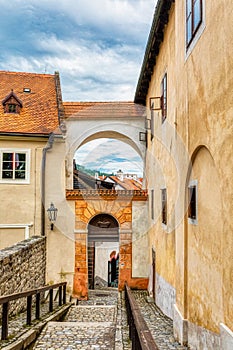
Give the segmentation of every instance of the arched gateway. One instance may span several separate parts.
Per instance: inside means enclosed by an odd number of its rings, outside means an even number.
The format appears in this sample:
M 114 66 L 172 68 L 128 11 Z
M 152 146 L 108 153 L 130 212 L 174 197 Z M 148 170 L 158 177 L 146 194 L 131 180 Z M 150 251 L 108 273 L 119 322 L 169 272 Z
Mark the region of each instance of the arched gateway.
M 119 225 L 116 219 L 112 215 L 106 214 L 98 214 L 91 219 L 88 225 L 88 284 L 89 288 L 94 289 L 95 283 L 95 266 L 99 259 L 97 259 L 100 254 L 97 254 L 99 250 L 99 244 L 106 244 L 110 243 L 109 248 L 111 247 L 111 252 L 114 248 L 114 243 L 119 243 Z M 107 249 L 102 249 L 101 260 L 104 260 L 105 269 L 101 268 L 106 272 L 100 275 L 111 283 L 112 279 L 109 281 L 109 277 L 107 273 L 107 267 L 112 266 L 108 264 L 109 253 L 106 257 Z M 108 271 L 109 273 L 112 271 Z
M 73 190 L 73 158 L 76 150 L 85 143 L 102 137 L 113 138 L 125 142 L 134 148 L 144 162 L 146 146 L 144 141 L 140 141 L 140 133 L 145 133 L 145 108 L 130 102 L 115 103 L 65 103 L 66 129 L 66 185 L 66 199 L 73 202 L 75 215 L 74 239 L 75 243 L 75 260 L 73 290 L 73 295 L 81 299 L 88 299 L 88 288 L 93 285 L 93 270 L 91 266 L 93 262 L 94 242 L 101 241 L 119 241 L 119 272 L 118 289 L 122 290 L 126 281 L 132 287 L 147 288 L 148 276 L 147 235 L 147 229 L 145 220 L 147 208 L 147 190 L 123 190 L 99 189 Z M 88 250 L 89 252 L 89 267 L 88 264 Z

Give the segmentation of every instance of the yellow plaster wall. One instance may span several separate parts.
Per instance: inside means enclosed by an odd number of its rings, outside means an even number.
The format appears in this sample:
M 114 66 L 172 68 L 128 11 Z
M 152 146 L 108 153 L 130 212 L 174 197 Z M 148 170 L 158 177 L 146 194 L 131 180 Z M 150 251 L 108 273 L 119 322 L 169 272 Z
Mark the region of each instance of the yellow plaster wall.
M 0 184 L 1 196 L 0 206 L 1 218 L 1 224 L 34 224 L 30 228 L 30 236 L 36 235 L 40 235 L 41 231 L 41 168 L 42 150 L 47 143 L 43 140 L 38 140 L 38 143 L 32 140 L 28 140 L 22 139 L 11 139 L 13 140 L 0 139 L 0 148 L 21 149 L 31 149 L 30 158 L 30 184 Z M 1 236 L 4 235 L 5 244 L 12 244 L 14 239 L 10 238 L 9 242 L 6 240 L 10 229 L 1 229 Z M 22 229 L 19 229 L 18 233 L 14 229 L 15 236 L 15 243 L 22 239 L 21 235 Z
M 233 201 L 232 177 L 233 131 L 233 101 L 232 97 L 233 75 L 233 31 L 229 29 L 232 22 L 233 10 L 232 2 L 228 0 L 224 3 L 220 1 L 212 2 L 205 1 L 205 25 L 200 36 L 191 51 L 186 53 L 185 36 L 185 1 L 175 2 L 170 11 L 169 22 L 165 28 L 164 39 L 159 52 L 147 95 L 147 106 L 149 106 L 149 97 L 160 96 L 160 85 L 165 70 L 168 75 L 168 114 L 167 121 L 170 127 L 161 126 L 160 112 L 155 112 L 157 119 L 155 128 L 156 136 L 152 141 L 148 137 L 147 171 L 148 187 L 155 190 L 155 220 L 150 221 L 149 241 L 151 246 L 156 247 L 156 262 L 157 272 L 162 274 L 163 278 L 176 287 L 176 303 L 184 319 L 188 317 L 190 321 L 215 332 L 219 332 L 219 323 L 223 321 L 231 330 L 233 322 L 233 263 L 232 256 L 233 248 L 232 223 Z M 199 187 L 198 208 L 199 221 L 196 227 L 189 225 L 185 216 L 187 208 L 185 198 L 187 189 L 188 167 L 195 152 L 201 146 L 206 146 L 206 151 L 201 150 L 194 163 L 194 172 L 201 183 Z M 167 187 L 169 212 L 175 209 L 174 230 L 169 237 L 161 227 L 159 216 L 160 200 L 159 188 L 163 180 Z M 179 194 L 177 202 L 177 195 L 173 190 L 178 187 Z
M 222 279 L 222 243 L 224 239 L 223 232 L 223 224 L 220 218 L 222 213 L 221 196 L 219 185 L 219 179 L 217 171 L 212 158 L 209 152 L 206 148 L 202 147 L 198 152 L 194 160 L 190 180 L 197 180 L 198 210 L 197 224 L 188 223 L 188 265 L 187 263 L 188 283 L 187 287 L 188 293 L 188 319 L 194 323 L 215 332 L 219 332 L 219 323 L 223 320 Z
M 156 270 L 159 275 L 171 285 L 175 287 L 175 258 L 174 207 L 178 195 L 177 182 L 178 184 L 177 175 L 176 163 L 173 156 L 174 152 L 173 146 L 175 143 L 175 120 L 176 116 L 175 111 L 175 93 L 174 84 L 175 78 L 174 74 L 175 68 L 175 63 L 174 59 L 175 53 L 175 47 L 174 43 L 175 35 L 174 27 L 175 19 L 175 14 L 174 7 L 172 5 L 169 24 L 166 29 L 164 39 L 164 44 L 162 43 L 160 49 L 160 53 L 157 59 L 156 68 L 153 74 L 147 97 L 147 105 L 149 105 L 149 97 L 154 96 L 161 96 L 161 82 L 165 73 L 167 73 L 168 83 L 168 93 L 169 97 L 168 106 L 168 115 L 167 119 L 170 125 L 161 124 L 161 117 L 160 112 L 154 111 L 154 131 L 152 129 L 153 139 L 149 136 L 147 159 L 148 189 L 154 189 L 154 220 L 152 217 L 150 209 L 149 249 L 151 253 L 153 247 L 156 252 Z M 168 223 L 167 227 L 162 225 L 161 214 L 161 189 L 167 187 L 167 196 L 171 199 L 168 204 Z M 149 117 L 151 116 L 148 108 Z
M 67 282 L 67 291 L 72 294 L 73 286 L 75 255 L 75 236 L 74 232 L 75 224 L 75 207 L 73 202 L 66 201 L 65 183 L 67 175 L 65 171 L 65 141 L 60 137 L 54 139 L 52 149 L 47 151 L 46 160 L 46 166 L 45 201 L 45 209 L 49 208 L 51 201 L 58 210 L 57 217 L 53 230 L 50 229 L 50 225 L 46 212 L 45 215 L 45 231 L 47 239 L 47 262 L 46 279 L 47 283 L 55 282 L 54 283 L 66 280 Z

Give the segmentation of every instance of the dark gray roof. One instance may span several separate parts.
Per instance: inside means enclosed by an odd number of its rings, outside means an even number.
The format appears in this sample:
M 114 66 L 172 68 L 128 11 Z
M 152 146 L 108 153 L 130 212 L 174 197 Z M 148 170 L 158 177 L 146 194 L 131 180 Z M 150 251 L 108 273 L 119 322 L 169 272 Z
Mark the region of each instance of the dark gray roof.
M 162 43 L 164 35 L 164 31 L 165 27 L 168 22 L 169 18 L 169 12 L 172 4 L 176 0 L 158 0 L 157 6 L 156 6 L 153 20 L 148 40 L 140 74 L 136 90 L 134 102 L 136 103 L 146 105 L 146 96 L 148 91 L 149 85 L 155 64 L 156 64 L 156 57 L 159 52 L 161 42 Z

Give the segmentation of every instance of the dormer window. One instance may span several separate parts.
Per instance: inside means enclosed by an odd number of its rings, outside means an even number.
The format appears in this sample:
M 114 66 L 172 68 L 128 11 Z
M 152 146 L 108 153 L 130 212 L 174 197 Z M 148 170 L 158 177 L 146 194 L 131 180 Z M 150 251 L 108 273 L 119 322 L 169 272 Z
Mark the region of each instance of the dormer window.
M 8 104 L 8 113 L 17 113 L 17 105 L 15 104 Z
M 20 111 L 23 106 L 21 101 L 12 90 L 10 94 L 2 101 L 2 103 L 4 107 L 4 112 L 7 113 L 20 113 Z

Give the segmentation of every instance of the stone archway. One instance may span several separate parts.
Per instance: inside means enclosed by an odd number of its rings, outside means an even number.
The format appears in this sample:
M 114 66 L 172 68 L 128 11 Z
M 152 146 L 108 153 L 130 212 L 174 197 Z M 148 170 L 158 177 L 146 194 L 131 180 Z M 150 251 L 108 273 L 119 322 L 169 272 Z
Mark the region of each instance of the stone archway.
M 96 264 L 102 264 L 102 270 L 101 276 L 97 276 L 102 279 L 103 283 L 106 282 L 106 285 L 108 285 L 108 268 L 109 250 L 114 250 L 114 243 L 117 242 L 119 247 L 119 225 L 116 219 L 111 215 L 103 213 L 95 216 L 91 219 L 88 225 L 88 285 L 89 289 L 94 289 L 95 287 L 96 268 Z M 108 243 L 110 243 L 109 248 L 106 245 Z M 105 243 L 105 250 L 103 247 L 104 242 Z
M 75 266 L 74 273 L 73 296 L 79 299 L 88 299 L 88 226 L 92 219 L 99 221 L 98 214 L 104 215 L 108 214 L 108 218 L 111 217 L 119 223 L 119 254 L 120 258 L 119 265 L 119 272 L 118 289 L 123 290 L 126 281 L 130 287 L 142 289 L 147 289 L 148 278 L 140 277 L 132 277 L 132 213 L 133 203 L 136 201 L 147 202 L 147 190 L 132 191 L 92 190 L 66 190 L 66 200 L 75 201 Z M 107 224 L 104 220 L 103 224 Z

